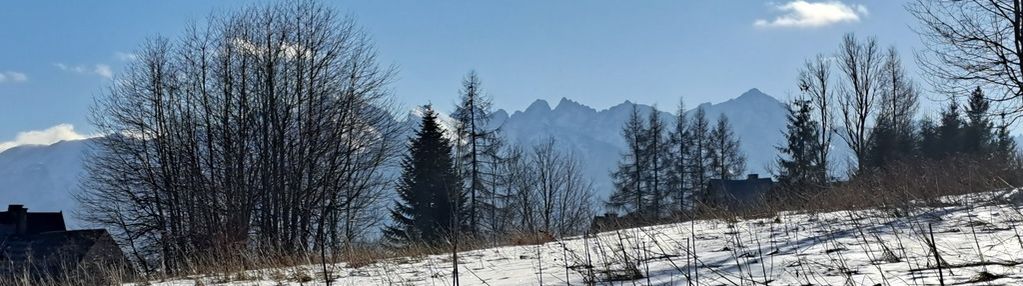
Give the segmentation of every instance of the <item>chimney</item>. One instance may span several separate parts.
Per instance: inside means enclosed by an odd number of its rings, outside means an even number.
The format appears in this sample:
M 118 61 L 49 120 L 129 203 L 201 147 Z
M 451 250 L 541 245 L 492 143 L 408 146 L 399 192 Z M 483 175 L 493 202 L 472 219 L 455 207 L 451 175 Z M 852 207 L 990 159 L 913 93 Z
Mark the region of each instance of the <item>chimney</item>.
M 751 180 L 758 180 L 758 174 L 748 174 L 748 178 L 746 179 Z
M 15 225 L 15 234 L 22 235 L 27 233 L 27 209 L 22 206 L 24 205 L 9 205 L 8 212 L 12 219 Z

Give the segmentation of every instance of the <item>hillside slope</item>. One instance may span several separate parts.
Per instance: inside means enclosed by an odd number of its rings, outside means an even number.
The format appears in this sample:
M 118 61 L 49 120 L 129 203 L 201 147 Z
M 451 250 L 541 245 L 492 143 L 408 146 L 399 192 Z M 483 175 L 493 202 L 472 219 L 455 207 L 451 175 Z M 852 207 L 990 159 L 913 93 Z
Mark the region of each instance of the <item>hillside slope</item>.
M 1014 190 L 948 198 L 944 207 L 916 209 L 903 216 L 880 210 L 844 211 L 817 214 L 787 213 L 771 218 L 732 221 L 706 220 L 605 232 L 591 237 L 574 237 L 541 245 L 500 247 L 459 253 L 460 285 L 585 285 L 588 281 L 629 285 L 683 285 L 694 282 L 705 285 L 937 285 L 942 280 L 947 285 L 973 284 L 1016 285 L 1023 282 L 1022 242 L 1015 226 L 1022 217 L 1019 207 L 1021 192 Z M 336 285 L 450 285 L 452 281 L 450 254 L 394 259 L 354 268 L 341 264 L 329 266 Z M 231 277 L 254 277 L 237 281 L 216 283 L 223 275 L 163 282 L 159 285 L 323 285 L 320 265 L 284 269 L 259 270 Z M 296 272 L 313 279 L 304 283 L 289 280 Z M 933 248 L 943 262 L 940 277 Z

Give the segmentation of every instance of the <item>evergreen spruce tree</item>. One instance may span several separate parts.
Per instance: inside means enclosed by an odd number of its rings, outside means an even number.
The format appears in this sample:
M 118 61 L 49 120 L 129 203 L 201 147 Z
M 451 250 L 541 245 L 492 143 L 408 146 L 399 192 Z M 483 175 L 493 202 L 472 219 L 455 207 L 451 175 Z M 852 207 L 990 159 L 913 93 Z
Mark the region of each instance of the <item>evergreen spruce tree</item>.
M 921 156 L 931 159 L 939 159 L 943 157 L 942 152 L 942 145 L 940 142 L 938 127 L 931 118 L 925 118 L 920 121 L 920 139 L 918 148 Z
M 884 116 L 880 116 L 877 120 L 877 124 L 874 129 L 871 137 L 868 141 L 868 150 L 866 158 L 867 162 L 863 166 L 867 168 L 881 168 L 893 162 L 910 158 L 916 153 L 914 148 L 916 140 L 912 132 L 904 132 L 904 130 L 912 131 L 912 128 L 900 128 L 890 117 Z
M 408 152 L 401 161 L 402 172 L 401 179 L 397 187 L 399 197 L 391 211 L 393 224 L 384 229 L 384 236 L 395 245 L 405 245 L 417 243 L 436 244 L 453 235 L 458 235 L 465 227 L 463 210 L 465 201 L 461 181 L 457 174 L 453 163 L 452 146 L 448 139 L 443 137 L 443 132 L 437 121 L 437 115 L 429 105 L 425 106 L 420 129 L 411 141 Z
M 995 136 L 992 124 L 988 118 L 988 111 L 990 106 L 981 89 L 978 86 L 971 94 L 968 100 L 966 108 L 966 120 L 962 128 L 962 152 L 969 155 L 985 157 L 990 153 L 995 152 Z
M 941 111 L 940 116 L 940 124 L 937 128 L 937 142 L 935 142 L 938 153 L 934 155 L 938 158 L 946 158 L 963 152 L 963 141 L 962 130 L 963 122 L 960 116 L 958 103 L 953 99 L 946 108 Z
M 894 150 L 897 144 L 895 140 L 897 135 L 889 119 L 884 117 L 877 118 L 877 125 L 873 130 L 872 136 L 868 140 L 868 149 L 866 157 L 867 162 L 861 165 L 870 169 L 882 167 L 890 162 L 895 160 L 896 155 Z
M 778 180 L 780 185 L 787 190 L 802 193 L 823 186 L 824 182 L 819 181 L 821 172 L 825 172 L 823 166 L 817 166 L 819 149 L 816 138 L 819 136 L 818 123 L 812 119 L 813 108 L 810 101 L 804 100 L 795 100 L 789 106 L 787 129 L 785 133 L 786 145 L 777 148 L 783 154 L 778 160 L 779 173 Z
M 1017 162 L 1018 156 L 1019 156 L 1016 143 L 1009 133 L 1008 129 L 1008 125 L 1003 118 L 1003 123 L 998 128 L 995 137 L 992 156 L 999 159 L 1005 160 L 1010 163 Z

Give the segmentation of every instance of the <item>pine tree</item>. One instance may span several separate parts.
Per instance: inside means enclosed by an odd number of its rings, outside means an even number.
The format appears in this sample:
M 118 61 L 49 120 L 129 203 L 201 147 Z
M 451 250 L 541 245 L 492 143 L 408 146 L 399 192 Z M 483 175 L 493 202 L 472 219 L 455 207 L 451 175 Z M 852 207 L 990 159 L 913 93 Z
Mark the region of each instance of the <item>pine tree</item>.
M 609 208 L 624 210 L 629 213 L 637 213 L 646 209 L 646 195 L 643 183 L 646 159 L 646 128 L 637 107 L 633 107 L 632 113 L 622 130 L 622 134 L 627 143 L 628 149 L 619 163 L 616 171 L 612 173 L 615 187 L 615 191 L 611 195 L 607 204 Z
M 430 106 L 425 106 L 422 119 L 421 128 L 411 141 L 408 152 L 401 161 L 402 175 L 397 190 L 399 197 L 391 211 L 393 223 L 384 230 L 385 237 L 391 242 L 397 245 L 406 245 L 414 243 L 436 244 L 452 235 L 456 235 L 464 229 L 464 195 L 462 185 L 454 166 L 451 143 L 444 137 L 440 126 L 437 122 L 437 116 Z
M 822 166 L 817 165 L 820 146 L 819 147 L 817 139 L 819 135 L 818 124 L 812 117 L 813 107 L 809 100 L 794 100 L 788 107 L 789 111 L 787 129 L 785 133 L 786 145 L 777 148 L 783 154 L 778 160 L 779 173 L 778 178 L 779 184 L 789 191 L 803 192 L 823 186 L 825 182 L 821 182 L 819 173 L 826 172 Z

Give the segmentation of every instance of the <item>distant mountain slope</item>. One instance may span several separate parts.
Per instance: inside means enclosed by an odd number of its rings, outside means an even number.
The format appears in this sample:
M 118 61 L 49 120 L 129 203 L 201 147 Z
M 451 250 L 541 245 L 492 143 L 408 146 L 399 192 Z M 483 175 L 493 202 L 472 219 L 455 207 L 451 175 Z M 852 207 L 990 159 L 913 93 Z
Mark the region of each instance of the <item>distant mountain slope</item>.
M 0 207 L 6 209 L 7 204 L 24 204 L 31 211 L 64 211 L 69 224 L 74 226 L 79 223 L 71 212 L 77 209 L 77 204 L 72 195 L 78 191 L 80 179 L 84 176 L 83 161 L 91 140 L 87 140 L 64 141 L 49 145 L 25 145 L 12 148 L 0 153 Z
M 528 146 L 551 137 L 555 138 L 564 150 L 573 152 L 584 161 L 585 172 L 595 183 L 601 199 L 611 192 L 612 185 L 608 174 L 613 170 L 625 149 L 625 143 L 621 136 L 621 128 L 635 106 L 644 117 L 652 113 L 653 107 L 628 101 L 604 110 L 597 110 L 563 97 L 554 109 L 544 100 L 536 101 L 523 111 L 518 111 L 503 119 L 504 111 L 495 112 L 495 125 L 500 125 L 503 132 L 510 141 Z M 748 158 L 748 172 L 766 174 L 777 157 L 776 146 L 783 142 L 782 132 L 785 127 L 787 112 L 785 105 L 776 99 L 756 89 L 751 89 L 738 97 L 718 104 L 704 103 L 686 112 L 690 115 L 698 108 L 703 108 L 712 123 L 722 114 L 728 117 L 737 136 L 741 139 L 742 147 Z M 662 117 L 669 126 L 674 124 L 674 106 L 663 106 L 658 108 Z

